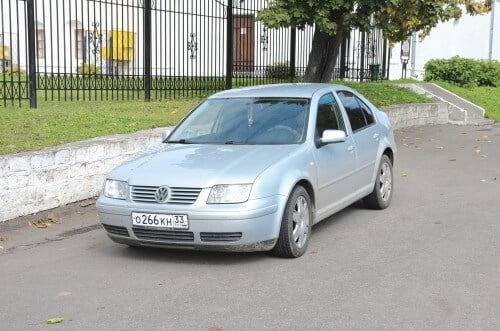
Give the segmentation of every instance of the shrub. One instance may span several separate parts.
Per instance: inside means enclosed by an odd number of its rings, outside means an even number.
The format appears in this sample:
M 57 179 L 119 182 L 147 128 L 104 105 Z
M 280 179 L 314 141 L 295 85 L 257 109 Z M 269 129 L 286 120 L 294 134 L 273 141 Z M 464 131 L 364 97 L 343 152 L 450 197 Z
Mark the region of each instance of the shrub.
M 266 67 L 265 72 L 266 78 L 286 79 L 290 77 L 290 63 L 288 62 L 283 62 L 279 63 L 276 63 Z
M 435 59 L 428 61 L 424 67 L 425 71 L 425 81 L 439 80 L 448 82 L 463 87 L 488 86 L 500 86 L 500 63 L 493 61 L 478 60 L 463 58 L 456 56 L 450 59 Z
M 101 72 L 101 68 L 102 67 L 91 64 L 82 64 L 77 68 L 77 72 L 78 74 L 87 75 L 93 75 L 100 74 Z
M 480 64 L 480 69 L 478 77 L 478 86 L 485 86 L 500 87 L 500 62 L 496 61 L 480 61 L 479 66 Z

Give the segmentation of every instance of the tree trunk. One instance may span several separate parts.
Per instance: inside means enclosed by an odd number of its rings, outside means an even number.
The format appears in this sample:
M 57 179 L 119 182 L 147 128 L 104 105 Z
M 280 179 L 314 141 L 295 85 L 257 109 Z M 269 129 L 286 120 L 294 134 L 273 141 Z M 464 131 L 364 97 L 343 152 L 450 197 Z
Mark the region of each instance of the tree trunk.
M 335 35 L 330 35 L 321 31 L 316 27 L 313 38 L 311 51 L 309 55 L 309 59 L 304 78 L 305 82 L 327 83 L 331 81 L 339 52 L 341 43 L 344 35 L 344 29 L 339 25 Z

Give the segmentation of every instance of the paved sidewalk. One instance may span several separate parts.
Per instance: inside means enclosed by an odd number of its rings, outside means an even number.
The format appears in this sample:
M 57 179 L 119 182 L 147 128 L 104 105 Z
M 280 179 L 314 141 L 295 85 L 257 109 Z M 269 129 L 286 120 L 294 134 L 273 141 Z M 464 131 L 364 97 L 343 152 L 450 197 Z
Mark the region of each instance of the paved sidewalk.
M 88 199 L 46 211 L 26 216 L 21 217 L 5 222 L 0 222 L 0 254 L 8 252 L 22 247 L 26 248 L 53 241 L 59 241 L 72 236 L 101 228 L 95 206 L 95 199 Z

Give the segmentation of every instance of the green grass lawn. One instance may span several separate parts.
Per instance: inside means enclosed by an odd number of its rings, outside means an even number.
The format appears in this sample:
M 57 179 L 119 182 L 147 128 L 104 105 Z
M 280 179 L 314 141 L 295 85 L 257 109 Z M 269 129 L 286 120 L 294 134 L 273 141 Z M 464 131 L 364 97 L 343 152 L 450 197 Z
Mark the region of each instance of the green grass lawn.
M 139 100 L 127 101 L 96 101 L 52 102 L 40 101 L 37 109 L 29 109 L 26 101 L 21 108 L 16 106 L 8 107 L 0 106 L 0 155 L 26 151 L 34 151 L 50 146 L 107 135 L 122 133 L 129 133 L 144 129 L 169 126 L 177 124 L 187 112 L 200 102 L 200 98 L 188 98 L 163 101 L 154 101 L 147 103 Z
M 485 87 L 465 88 L 461 87 L 445 82 L 433 82 L 438 85 L 456 94 L 461 97 L 474 103 L 480 106 L 486 110 L 486 117 L 492 119 L 496 121 L 500 121 L 500 87 Z
M 399 87 L 393 83 L 383 82 L 368 82 L 362 83 L 337 81 L 336 83 L 348 86 L 356 90 L 363 95 L 375 105 L 375 106 L 380 107 L 398 104 L 415 103 L 430 103 L 429 99 L 413 92 L 408 89 Z

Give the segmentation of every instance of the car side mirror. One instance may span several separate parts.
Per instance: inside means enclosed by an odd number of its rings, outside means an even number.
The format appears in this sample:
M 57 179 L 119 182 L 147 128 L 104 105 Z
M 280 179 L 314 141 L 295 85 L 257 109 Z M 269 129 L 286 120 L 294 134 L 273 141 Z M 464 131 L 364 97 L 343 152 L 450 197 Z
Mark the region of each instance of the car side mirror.
M 162 141 L 163 141 L 168 138 L 168 137 L 171 133 L 171 130 L 166 130 L 162 132 Z
M 325 130 L 323 133 L 322 137 L 320 139 L 321 143 L 327 144 L 334 143 L 344 142 L 345 141 L 347 136 L 345 132 L 341 130 Z

